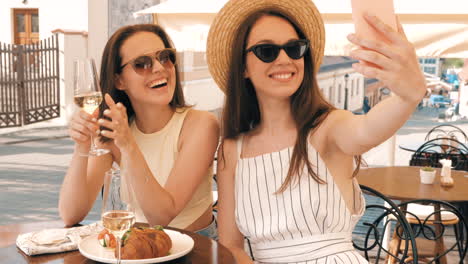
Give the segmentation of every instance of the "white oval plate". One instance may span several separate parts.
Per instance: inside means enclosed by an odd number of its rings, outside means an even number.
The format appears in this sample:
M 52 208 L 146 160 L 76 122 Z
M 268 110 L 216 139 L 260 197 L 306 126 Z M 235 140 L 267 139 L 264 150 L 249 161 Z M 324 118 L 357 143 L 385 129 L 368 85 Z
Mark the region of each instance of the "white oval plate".
M 158 263 L 178 258 L 183 256 L 189 253 L 192 249 L 194 245 L 194 240 L 189 236 L 176 231 L 165 229 L 164 231 L 168 234 L 172 241 L 172 247 L 170 251 L 170 255 L 163 257 L 147 259 L 127 260 L 122 260 L 121 263 L 124 264 L 133 264 L 154 263 Z M 114 255 L 114 250 L 105 248 L 100 245 L 97 239 L 97 234 L 88 237 L 84 239 L 79 243 L 78 247 L 81 254 L 87 258 L 96 261 L 106 263 L 118 263 Z

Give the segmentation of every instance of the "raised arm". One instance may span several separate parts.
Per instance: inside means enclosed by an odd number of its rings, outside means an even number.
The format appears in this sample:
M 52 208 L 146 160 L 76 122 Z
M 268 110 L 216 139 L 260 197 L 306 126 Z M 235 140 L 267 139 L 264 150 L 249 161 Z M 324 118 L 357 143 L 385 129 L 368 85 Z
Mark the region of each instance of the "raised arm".
M 351 155 L 359 155 L 378 145 L 393 135 L 409 118 L 424 95 L 426 90 L 426 85 L 424 77 L 420 69 L 414 47 L 407 39 L 400 23 L 398 21 L 398 32 L 393 29 L 374 16 L 365 15 L 366 21 L 386 38 L 388 42 L 379 42 L 374 39 L 362 39 L 353 34 L 347 37 L 351 42 L 361 47 L 350 52 L 352 57 L 361 61 L 353 65 L 354 69 L 368 78 L 377 78 L 391 90 L 394 95 L 376 105 L 365 115 L 358 116 L 346 111 L 339 110 L 332 112 L 328 121 L 329 140 L 345 153 Z
M 130 183 L 133 187 L 137 199 L 150 225 L 158 224 L 163 225 L 169 224 L 182 210 L 191 199 L 197 188 L 204 179 L 209 168 L 212 164 L 219 139 L 219 126 L 215 116 L 206 112 L 193 110 L 187 114 L 179 139 L 181 141 L 178 156 L 172 169 L 165 186 L 160 185 L 155 179 L 145 160 L 128 127 L 125 107 L 121 104 L 115 104 L 107 94 L 106 101 L 110 108 L 106 115 L 112 118 L 112 122 L 107 121 L 102 124 L 114 131 L 105 131 L 103 134 L 113 139 L 121 154 L 121 162 L 127 169 Z
M 217 174 L 218 182 L 218 230 L 220 243 L 229 249 L 238 263 L 252 263 L 252 261 L 244 250 L 244 237 L 238 229 L 235 219 L 235 199 L 234 192 L 237 157 L 236 142 L 233 140 L 224 140 L 218 152 Z
M 71 226 L 78 223 L 83 220 L 91 209 L 102 186 L 104 174 L 111 166 L 114 158 L 109 154 L 97 157 L 89 157 L 81 155 L 81 153 L 87 153 L 90 149 L 90 135 L 95 133 L 98 128 L 96 124 L 95 117 L 90 115 L 83 111 L 75 113 L 70 123 L 69 133 L 71 138 L 75 141 L 74 152 L 67 172 L 61 187 L 59 201 L 59 213 L 66 226 Z

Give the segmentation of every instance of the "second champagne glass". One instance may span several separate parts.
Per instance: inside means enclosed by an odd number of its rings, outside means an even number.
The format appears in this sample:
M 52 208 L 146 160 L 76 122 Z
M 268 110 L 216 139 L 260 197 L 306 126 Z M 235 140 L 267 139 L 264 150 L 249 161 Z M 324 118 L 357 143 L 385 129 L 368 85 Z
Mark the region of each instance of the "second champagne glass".
M 104 227 L 116 237 L 117 243 L 117 263 L 121 264 L 121 255 L 122 237 L 126 231 L 130 229 L 135 222 L 135 213 L 132 207 L 122 199 L 121 192 L 121 179 L 120 170 L 116 169 L 111 169 L 105 173 L 103 198 L 102 213 L 101 218 Z
M 75 104 L 89 114 L 92 115 L 102 102 L 102 96 L 95 64 L 93 59 L 88 58 L 83 60 L 75 60 L 74 65 L 74 100 Z M 98 156 L 106 154 L 110 152 L 108 149 L 97 148 L 94 141 L 95 139 L 91 134 L 91 150 L 87 153 L 80 153 L 85 156 Z

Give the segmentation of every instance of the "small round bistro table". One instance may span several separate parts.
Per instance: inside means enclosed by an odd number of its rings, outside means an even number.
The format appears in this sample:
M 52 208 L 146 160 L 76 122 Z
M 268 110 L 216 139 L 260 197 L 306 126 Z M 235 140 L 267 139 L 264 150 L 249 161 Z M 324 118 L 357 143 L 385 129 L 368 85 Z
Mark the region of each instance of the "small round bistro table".
M 357 175 L 357 179 L 360 184 L 367 186 L 380 192 L 392 199 L 408 201 L 408 200 L 425 199 L 431 199 L 440 200 L 448 202 L 463 202 L 468 201 L 468 172 L 464 171 L 458 171 L 452 170 L 451 174 L 454 181 L 454 186 L 448 188 L 440 186 L 440 169 L 436 168 L 437 176 L 433 184 L 421 184 L 419 173 L 420 167 L 406 166 L 392 166 L 388 167 L 368 168 L 361 169 Z
M 439 200 L 453 203 L 468 202 L 468 172 L 464 171 L 458 171 L 452 170 L 451 175 L 454 181 L 454 186 L 448 188 L 440 185 L 440 169 L 436 168 L 436 178 L 433 184 L 422 184 L 420 181 L 419 171 L 421 167 L 407 166 L 408 167 L 391 166 L 387 167 L 369 168 L 364 168 L 359 171 L 357 178 L 359 184 L 369 187 L 382 193 L 391 199 L 406 201 L 421 199 L 428 199 Z M 443 235 L 436 242 L 437 252 L 444 252 Z M 441 218 L 439 205 L 436 205 L 434 209 L 437 213 L 435 215 L 435 219 L 439 222 Z M 442 232 L 439 225 L 436 225 L 436 232 L 440 234 Z M 446 256 L 441 257 L 441 263 L 446 264 Z

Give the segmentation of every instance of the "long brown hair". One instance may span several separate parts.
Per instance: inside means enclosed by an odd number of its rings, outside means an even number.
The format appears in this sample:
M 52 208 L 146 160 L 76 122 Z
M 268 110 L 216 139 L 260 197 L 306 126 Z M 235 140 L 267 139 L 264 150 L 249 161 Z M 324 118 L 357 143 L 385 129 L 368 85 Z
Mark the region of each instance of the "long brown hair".
M 129 123 L 134 116 L 135 113 L 129 98 L 125 91 L 120 90 L 116 88 L 117 75 L 121 74 L 121 70 L 122 58 L 120 54 L 120 50 L 124 42 L 130 37 L 136 33 L 141 32 L 148 32 L 153 33 L 156 35 L 163 41 L 165 48 L 175 48 L 167 33 L 160 26 L 153 24 L 137 24 L 133 25 L 125 26 L 117 30 L 109 39 L 104 49 L 102 57 L 100 73 L 100 84 L 103 95 L 108 93 L 116 103 L 121 102 L 126 108 Z M 180 75 L 177 64 L 174 64 L 176 76 L 174 96 L 173 97 L 169 104 L 173 109 L 187 107 L 184 97 L 182 87 L 180 80 Z M 104 100 L 99 109 L 99 117 L 102 119 L 104 110 L 109 108 Z M 111 139 L 101 136 L 100 141 L 105 143 Z
M 244 73 L 246 66 L 246 52 L 247 39 L 253 26 L 258 19 L 264 16 L 275 16 L 286 20 L 293 26 L 301 39 L 306 39 L 304 32 L 295 20 L 283 14 L 280 10 L 268 9 L 254 13 L 246 18 L 239 28 L 232 46 L 231 60 L 226 92 L 225 105 L 223 113 L 223 137 L 227 139 L 236 139 L 239 135 L 255 128 L 261 121 L 261 115 L 258 100 L 252 82 L 244 77 Z M 318 69 L 314 69 L 312 48 L 304 55 L 304 78 L 298 89 L 290 98 L 291 112 L 295 123 L 298 129 L 296 142 L 294 148 L 287 177 L 277 192 L 283 192 L 292 182 L 299 182 L 301 172 L 305 165 L 310 176 L 319 183 L 326 183 L 313 171 L 313 166 L 308 158 L 308 135 L 322 123 L 331 111 L 337 108 L 326 101 L 319 89 L 315 74 Z

